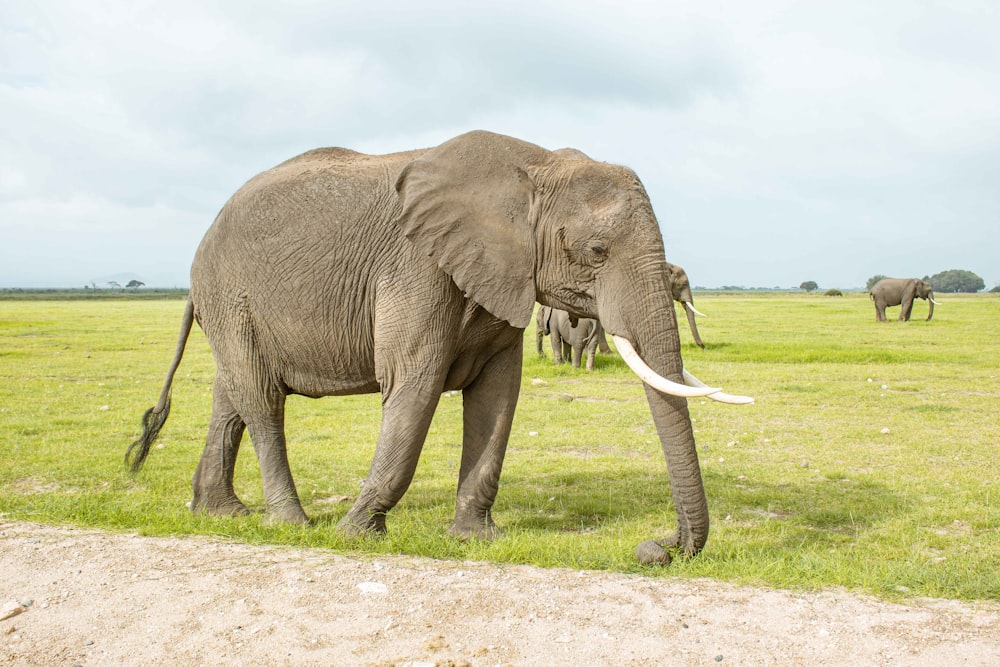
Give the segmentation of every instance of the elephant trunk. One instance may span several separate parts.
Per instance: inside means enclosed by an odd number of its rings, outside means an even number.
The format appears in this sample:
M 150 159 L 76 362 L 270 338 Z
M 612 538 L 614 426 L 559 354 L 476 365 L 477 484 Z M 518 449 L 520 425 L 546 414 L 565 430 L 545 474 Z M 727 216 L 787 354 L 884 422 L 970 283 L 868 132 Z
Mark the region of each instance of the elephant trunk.
M 670 562 L 669 549 L 676 549 L 687 555 L 697 554 L 705 545 L 709 530 L 709 515 L 686 398 L 667 394 L 651 385 L 649 380 L 644 376 L 646 396 L 666 460 L 677 519 L 677 532 L 668 538 L 642 543 L 637 549 L 637 558 L 645 564 Z M 619 338 L 626 340 L 651 370 L 671 383 L 685 384 L 676 317 L 667 281 L 662 279 L 658 288 L 645 293 L 650 302 L 634 303 L 634 312 L 627 314 L 618 309 L 621 302 L 610 297 L 604 304 L 599 298 L 598 306 L 602 322 L 618 343 Z M 619 352 L 625 354 L 619 343 Z
M 700 314 L 694 307 L 691 302 L 684 302 L 685 308 L 685 312 L 694 341 L 700 348 L 704 349 L 705 345 L 700 338 L 697 327 L 695 316 Z
M 926 320 L 930 321 L 933 316 L 935 303 L 934 299 L 934 295 L 933 291 L 928 293 L 929 311 Z

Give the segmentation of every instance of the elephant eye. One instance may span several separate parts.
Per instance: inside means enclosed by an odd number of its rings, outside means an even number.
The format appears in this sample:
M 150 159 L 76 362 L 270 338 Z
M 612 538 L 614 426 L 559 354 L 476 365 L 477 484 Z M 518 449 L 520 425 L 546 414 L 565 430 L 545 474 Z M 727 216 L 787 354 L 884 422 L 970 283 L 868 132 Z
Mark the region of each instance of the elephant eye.
M 607 249 L 603 245 L 599 244 L 594 244 L 590 246 L 590 251 L 592 256 L 595 260 L 599 262 L 603 262 L 607 257 Z

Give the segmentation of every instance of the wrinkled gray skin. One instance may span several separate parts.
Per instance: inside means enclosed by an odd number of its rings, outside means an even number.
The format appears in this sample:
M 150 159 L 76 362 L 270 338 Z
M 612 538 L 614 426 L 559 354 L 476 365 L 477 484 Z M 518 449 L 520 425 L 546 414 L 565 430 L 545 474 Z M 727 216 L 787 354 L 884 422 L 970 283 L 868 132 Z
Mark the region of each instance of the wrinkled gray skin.
M 677 265 L 667 262 L 668 271 L 670 275 L 670 279 L 673 299 L 685 306 L 684 309 L 694 341 L 700 348 L 704 349 L 705 345 L 700 338 L 695 319 L 695 315 L 690 308 L 694 307 L 689 278 L 683 268 Z
M 877 322 L 886 322 L 885 308 L 894 306 L 903 305 L 898 320 L 903 321 L 910 321 L 915 296 L 928 301 L 929 310 L 926 320 L 931 320 L 934 311 L 933 290 L 929 282 L 914 278 L 907 279 L 889 278 L 882 278 L 868 291 L 875 306 Z
M 536 301 L 584 317 L 599 318 L 609 333 L 628 339 L 656 373 L 682 384 L 680 343 L 662 237 L 646 191 L 630 169 L 593 160 L 576 150 L 551 151 L 510 137 L 476 131 L 429 149 L 373 157 L 337 147 L 309 151 L 253 178 L 230 199 L 204 237 L 192 265 L 190 293 L 176 353 L 158 403 L 144 416 L 144 432 L 125 455 L 137 472 L 167 416 L 170 386 L 194 317 L 206 334 L 216 363 L 212 413 L 206 444 L 193 481 L 193 511 L 217 514 L 247 514 L 232 485 L 243 430 L 249 432 L 260 466 L 268 519 L 306 523 L 289 465 L 283 421 L 286 395 L 297 394 L 313 397 L 382 392 L 383 413 L 373 461 L 358 499 L 337 526 L 345 535 L 386 532 L 386 515 L 409 487 L 438 399 L 445 390 L 463 391 L 464 426 L 453 535 L 491 538 L 499 533 L 491 515 L 520 386 L 523 337 Z M 678 525 L 672 537 L 642 543 L 643 562 L 669 562 L 668 548 L 695 555 L 708 540 L 709 516 L 686 399 L 662 394 L 643 385 L 666 459 Z
M 542 336 L 547 333 L 551 335 L 551 344 L 555 364 L 561 364 L 565 361 L 571 361 L 573 368 L 580 368 L 582 357 L 586 354 L 586 370 L 593 371 L 594 359 L 602 331 L 599 321 L 591 318 L 578 318 L 570 316 L 566 311 L 543 306 L 539 309 L 536 319 L 536 340 L 539 354 L 542 354 Z

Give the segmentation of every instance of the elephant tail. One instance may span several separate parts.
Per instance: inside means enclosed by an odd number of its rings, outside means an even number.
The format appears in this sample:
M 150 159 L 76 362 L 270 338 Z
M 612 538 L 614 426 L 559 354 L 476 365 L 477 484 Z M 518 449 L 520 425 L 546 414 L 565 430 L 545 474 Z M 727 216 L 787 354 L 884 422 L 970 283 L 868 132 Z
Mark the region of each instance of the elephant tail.
M 181 361 L 186 344 L 194 319 L 194 306 L 189 296 L 186 304 L 176 350 L 157 404 L 146 411 L 142 418 L 143 430 L 142 435 L 128 446 L 125 456 L 125 463 L 130 466 L 130 472 L 134 475 L 141 469 L 152 445 L 158 436 L 169 415 L 171 386 L 176 371 Z

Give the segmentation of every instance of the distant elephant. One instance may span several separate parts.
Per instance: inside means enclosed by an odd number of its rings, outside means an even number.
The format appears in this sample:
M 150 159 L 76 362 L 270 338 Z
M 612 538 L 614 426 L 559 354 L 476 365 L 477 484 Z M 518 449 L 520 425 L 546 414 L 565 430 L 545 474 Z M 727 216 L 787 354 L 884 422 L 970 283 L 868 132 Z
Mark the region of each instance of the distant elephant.
M 696 315 L 704 317 L 706 316 L 694 308 L 692 294 L 689 279 L 683 268 L 677 265 L 668 262 L 666 263 L 670 278 L 672 295 L 674 300 L 684 305 L 687 318 L 694 341 L 703 350 L 705 346 L 700 337 L 695 319 Z
M 540 306 L 536 313 L 536 349 L 539 356 L 545 356 L 543 344 L 543 338 L 551 334 L 551 317 L 553 309 L 547 306 Z M 562 350 L 562 357 L 571 357 L 572 351 L 568 343 L 563 343 Z
M 452 535 L 491 539 L 499 533 L 491 517 L 521 381 L 523 334 L 537 302 L 603 321 L 619 353 L 641 378 L 668 467 L 678 525 L 672 537 L 640 543 L 636 553 L 641 563 L 670 562 L 669 549 L 695 555 L 708 537 L 709 515 L 686 398 L 701 395 L 725 402 L 752 402 L 705 386 L 684 370 L 671 295 L 661 231 L 639 177 L 627 168 L 593 160 L 573 149 L 552 151 L 506 136 L 475 130 L 433 148 L 385 155 L 367 155 L 337 147 L 306 152 L 252 178 L 223 207 L 197 249 L 177 347 L 157 404 L 144 413 L 142 434 L 124 456 L 137 474 L 168 417 L 172 382 L 194 321 L 205 331 L 216 364 L 211 419 L 204 449 L 193 480 L 192 510 L 217 514 L 248 514 L 232 483 L 243 431 L 249 432 L 261 470 L 267 520 L 306 523 L 289 465 L 284 428 L 285 400 L 290 393 L 313 397 L 382 392 L 382 419 L 373 462 L 356 501 L 337 526 L 346 535 L 386 532 L 386 515 L 408 488 L 441 393 L 463 390 L 464 430 Z
M 594 357 L 603 331 L 598 320 L 590 318 L 575 318 L 564 310 L 549 308 L 544 306 L 539 309 L 536 319 L 536 341 L 539 354 L 542 354 L 542 336 L 546 333 L 551 334 L 551 344 L 555 364 L 561 364 L 565 361 L 571 361 L 574 368 L 580 368 L 582 357 L 586 354 L 586 370 L 591 371 L 594 366 Z
M 914 278 L 907 279 L 883 278 L 873 285 L 869 291 L 870 297 L 874 303 L 876 312 L 876 320 L 880 322 L 886 322 L 885 308 L 893 306 L 903 305 L 898 320 L 908 322 L 911 316 L 914 298 L 918 297 L 929 301 L 929 311 L 926 320 L 930 321 L 933 316 L 935 301 L 932 287 L 928 281 Z

